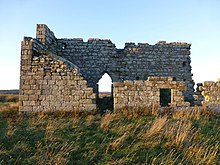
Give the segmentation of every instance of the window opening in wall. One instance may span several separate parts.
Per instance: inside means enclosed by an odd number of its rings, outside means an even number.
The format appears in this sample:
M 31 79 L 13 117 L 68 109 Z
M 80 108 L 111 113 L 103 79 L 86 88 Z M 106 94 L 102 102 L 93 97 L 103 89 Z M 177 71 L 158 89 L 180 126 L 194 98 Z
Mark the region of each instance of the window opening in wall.
M 170 106 L 171 102 L 171 89 L 160 89 L 160 103 L 161 107 L 166 107 Z
M 183 65 L 184 68 L 186 66 L 186 62 L 183 62 L 182 66 Z
M 112 80 L 110 76 L 109 77 L 108 73 L 105 73 L 98 82 L 97 84 L 98 86 L 98 93 L 97 102 L 100 112 L 103 113 L 107 110 L 108 110 L 112 111 L 113 109 L 113 94 L 112 90 L 113 92 Z
M 136 77 L 136 80 L 139 80 L 139 77 Z

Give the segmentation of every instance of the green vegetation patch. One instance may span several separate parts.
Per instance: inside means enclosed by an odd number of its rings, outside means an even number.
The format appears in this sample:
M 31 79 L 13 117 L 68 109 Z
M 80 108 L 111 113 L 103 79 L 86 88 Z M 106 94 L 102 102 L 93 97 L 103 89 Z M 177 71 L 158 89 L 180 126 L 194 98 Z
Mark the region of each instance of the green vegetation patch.
M 0 106 L 4 106 L 8 105 L 8 103 L 2 102 L 0 102 Z
M 206 110 L 202 110 L 198 108 L 187 110 L 176 111 L 162 114 L 154 110 L 140 109 L 136 111 L 133 109 L 124 108 L 117 113 L 107 113 L 102 116 L 98 115 L 89 115 L 77 116 L 72 113 L 59 112 L 53 113 L 45 113 L 19 114 L 16 110 L 0 111 L 0 164 L 139 164 L 220 164 L 220 122 L 220 114 L 211 112 L 207 115 Z

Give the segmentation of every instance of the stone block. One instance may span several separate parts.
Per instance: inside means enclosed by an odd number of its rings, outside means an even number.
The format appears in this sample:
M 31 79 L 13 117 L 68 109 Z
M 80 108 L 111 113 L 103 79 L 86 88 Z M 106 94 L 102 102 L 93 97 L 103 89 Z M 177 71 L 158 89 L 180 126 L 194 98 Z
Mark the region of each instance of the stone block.
M 19 97 L 20 101 L 28 101 L 29 96 L 27 95 L 20 95 Z
M 161 79 L 159 77 L 151 76 L 152 77 L 148 77 L 148 81 L 159 81 Z
M 204 85 L 202 86 L 209 87 L 215 84 L 215 82 L 213 81 L 206 81 L 202 83 Z
M 114 82 L 113 85 L 115 87 L 124 87 L 124 83 L 122 82 Z
M 140 80 L 134 80 L 134 85 L 141 86 L 145 85 L 144 84 L 144 81 Z
M 29 112 L 33 111 L 33 107 L 31 106 L 20 106 L 19 109 L 20 112 Z
M 35 94 L 35 90 L 23 90 L 25 96 L 26 95 L 34 95 Z
M 84 106 L 86 111 L 96 110 L 95 109 L 97 108 L 95 104 L 85 104 L 82 106 Z
M 31 88 L 31 86 L 29 85 L 21 85 L 20 89 L 25 90 L 30 90 Z
M 39 89 L 39 87 L 38 89 L 39 85 L 30 85 L 30 88 L 33 90 L 35 90 Z
M 48 85 L 54 85 L 55 84 L 55 80 L 48 80 Z
M 138 91 L 145 91 L 146 89 L 147 88 L 143 85 L 139 85 L 136 87 Z
M 151 81 L 147 81 L 149 80 L 145 81 L 144 82 L 145 86 L 150 87 L 154 86 L 153 85 L 153 82 Z
M 86 93 L 86 98 L 91 99 L 96 99 L 96 94 L 94 93 Z
M 124 85 L 127 86 L 132 86 L 134 84 L 133 81 L 126 80 L 125 82 L 124 80 Z
M 24 106 L 30 106 L 28 101 L 23 101 L 22 104 Z
M 43 106 L 33 106 L 33 111 L 35 112 L 39 112 L 43 111 Z
M 29 101 L 37 101 L 39 97 L 38 95 L 29 95 L 28 98 Z
M 74 95 L 74 101 L 80 101 L 81 97 L 77 95 Z

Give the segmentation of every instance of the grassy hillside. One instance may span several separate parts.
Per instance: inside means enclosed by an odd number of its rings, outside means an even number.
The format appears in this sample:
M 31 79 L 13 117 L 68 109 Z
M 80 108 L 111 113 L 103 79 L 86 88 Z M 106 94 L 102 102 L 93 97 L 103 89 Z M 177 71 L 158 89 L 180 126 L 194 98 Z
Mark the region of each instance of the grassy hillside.
M 153 109 L 142 109 L 144 108 L 130 109 L 124 108 L 118 113 L 108 113 L 103 116 L 96 114 L 89 115 L 64 112 L 49 113 L 19 114 L 15 108 L 8 108 L 12 110 L 2 110 L 0 113 L 0 164 L 138 164 L 136 163 L 146 164 L 220 164 L 220 114 L 211 112 L 205 109 L 199 108 L 192 110 L 183 109 L 182 111 L 174 112 L 159 112 Z

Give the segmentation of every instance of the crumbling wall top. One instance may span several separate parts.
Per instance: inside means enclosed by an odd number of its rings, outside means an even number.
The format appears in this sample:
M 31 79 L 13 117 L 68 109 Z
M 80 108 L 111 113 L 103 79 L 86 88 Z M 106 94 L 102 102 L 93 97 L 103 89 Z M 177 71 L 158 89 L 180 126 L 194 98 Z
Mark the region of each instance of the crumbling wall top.
M 97 83 L 104 73 L 108 73 L 111 77 L 113 82 L 121 82 L 125 80 L 149 80 L 147 79 L 154 81 L 152 76 L 169 77 L 157 81 L 183 81 L 187 87 L 187 91 L 183 93 L 186 100 L 190 100 L 193 93 L 193 87 L 194 83 L 192 79 L 191 69 L 190 62 L 191 64 L 190 55 L 190 44 L 183 42 L 172 42 L 160 41 L 153 45 L 146 43 L 140 43 L 136 44 L 132 42 L 126 43 L 124 49 L 117 49 L 114 43 L 110 39 L 89 38 L 87 42 L 80 38 L 63 38 L 57 39 L 52 31 L 44 24 L 38 24 L 37 26 L 36 39 L 32 39 L 33 49 L 40 53 L 42 49 L 46 54 L 51 53 L 64 59 L 79 67 L 80 72 L 88 83 L 88 86 L 93 88 L 97 94 Z
M 135 48 L 155 48 L 153 49 L 158 48 L 166 48 L 164 49 L 171 48 L 178 48 L 182 49 L 189 50 L 191 46 L 191 44 L 184 42 L 172 42 L 168 43 L 165 41 L 158 41 L 160 42 L 155 43 L 157 44 L 151 45 L 147 43 L 139 43 L 137 44 L 133 42 L 129 42 L 125 43 L 125 45 L 124 49 Z

